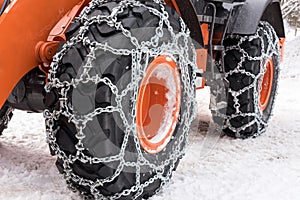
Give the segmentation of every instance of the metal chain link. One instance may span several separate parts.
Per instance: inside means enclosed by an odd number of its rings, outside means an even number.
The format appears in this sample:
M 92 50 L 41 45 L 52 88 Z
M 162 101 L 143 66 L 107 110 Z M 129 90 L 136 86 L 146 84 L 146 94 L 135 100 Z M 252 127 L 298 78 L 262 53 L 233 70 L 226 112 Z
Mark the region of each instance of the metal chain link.
M 59 159 L 63 160 L 63 168 L 66 180 L 90 188 L 90 192 L 95 199 L 118 199 L 123 196 L 133 195 L 136 198 L 143 193 L 143 189 L 153 183 L 157 180 L 161 180 L 162 186 L 168 183 L 176 163 L 184 154 L 185 145 L 187 141 L 190 126 L 195 116 L 195 109 L 196 105 L 195 96 L 195 82 L 196 56 L 189 38 L 189 31 L 181 18 L 180 21 L 181 30 L 175 33 L 169 21 L 169 15 L 164 6 L 161 0 L 153 0 L 160 5 L 160 10 L 148 6 L 136 0 L 121 0 L 109 15 L 103 15 L 87 17 L 97 7 L 108 1 L 104 0 L 93 0 L 82 12 L 76 19 L 83 25 L 80 29 L 78 34 L 65 43 L 61 50 L 55 55 L 49 73 L 49 81 L 45 87 L 48 92 L 52 89 L 57 90 L 59 94 L 60 108 L 56 110 L 45 110 L 47 140 L 51 148 L 55 153 Z M 176 142 L 168 158 L 159 164 L 152 163 L 146 158 L 140 145 L 135 124 L 136 110 L 134 105 L 129 120 L 123 109 L 122 101 L 132 90 L 132 104 L 136 105 L 138 91 L 140 82 L 146 72 L 147 64 L 149 61 L 149 57 L 156 57 L 162 54 L 168 55 L 175 60 L 181 75 L 182 91 L 183 95 L 182 100 L 185 105 L 186 109 L 181 111 L 181 115 L 180 120 L 183 127 L 179 137 L 173 138 Z M 84 129 L 89 121 L 102 113 L 119 113 L 124 126 L 124 138 L 118 154 L 112 156 L 100 158 L 84 154 L 85 147 L 83 141 L 85 137 Z M 98 108 L 88 114 L 82 115 L 76 114 L 68 99 L 68 93 L 71 89 L 88 82 L 96 85 L 100 83 L 104 84 L 109 87 L 115 97 L 116 105 L 103 108 Z M 93 61 L 97 58 L 95 53 L 99 50 L 120 56 L 126 55 L 132 57 L 131 71 L 131 81 L 124 90 L 120 91 L 108 78 L 101 77 L 97 74 L 92 76 L 90 72 L 93 67 Z M 127 7 L 141 7 L 145 8 L 154 16 L 159 17 L 159 23 L 153 36 L 147 41 L 139 41 L 130 31 L 123 27 L 117 16 L 123 12 Z M 90 49 L 84 64 L 82 74 L 74 78 L 70 81 L 60 81 L 57 75 L 60 64 L 67 52 L 78 43 L 82 43 L 86 47 Z M 91 25 L 105 23 L 109 26 L 114 28 L 130 40 L 133 49 L 121 49 L 111 46 L 106 43 L 100 43 L 96 41 L 91 41 L 86 35 Z M 74 133 L 78 141 L 75 155 L 67 155 L 58 145 L 55 135 L 59 127 L 55 126 L 56 122 L 60 116 L 65 116 L 69 121 L 75 125 L 78 133 Z M 107 164 L 118 161 L 119 163 L 114 174 L 102 179 L 98 179 L 94 181 L 86 179 L 75 174 L 71 166 L 76 160 L 84 163 L 97 164 L 102 163 Z M 115 181 L 125 167 L 132 167 L 136 169 L 136 183 L 131 187 L 109 197 L 105 196 L 99 191 L 98 187 Z M 125 160 L 125 152 L 129 142 L 129 137 L 133 137 L 137 154 L 135 162 Z M 141 166 L 146 166 L 151 169 L 154 174 L 149 180 L 141 183 Z M 164 35 L 164 29 L 167 29 L 170 39 L 159 46 L 159 42 Z M 193 71 L 191 77 L 188 68 Z
M 9 106 L 6 111 L 2 116 L 0 120 L 0 125 L 1 127 L 5 127 L 6 128 L 8 124 L 11 119 L 11 118 L 10 114 L 12 113 L 14 109 L 13 108 Z
M 272 27 L 266 22 L 261 22 L 255 35 L 249 36 L 238 36 L 234 35 L 228 36 L 228 38 L 238 40 L 237 44 L 227 47 L 226 48 L 225 55 L 227 51 L 234 50 L 238 51 L 241 55 L 239 63 L 238 62 L 237 67 L 225 73 L 225 78 L 228 79 L 228 77 L 234 74 L 240 74 L 245 75 L 251 78 L 254 81 L 249 85 L 236 91 L 231 88 L 228 89 L 228 92 L 233 98 L 235 113 L 231 115 L 224 115 L 219 112 L 216 115 L 225 119 L 224 126 L 221 128 L 225 129 L 228 128 L 235 133 L 236 137 L 241 137 L 241 131 L 242 131 L 255 124 L 257 124 L 258 128 L 257 132 L 253 135 L 255 136 L 259 135 L 264 132 L 267 126 L 267 122 L 263 118 L 263 112 L 259 104 L 260 94 L 263 78 L 266 71 L 266 67 L 270 59 L 275 55 L 279 58 L 278 51 L 279 53 L 279 43 L 276 33 Z M 242 112 L 241 108 L 241 104 L 239 98 L 242 94 L 249 90 L 253 90 L 254 96 L 253 94 L 254 106 L 254 112 L 248 113 Z M 261 48 L 261 54 L 257 56 L 252 56 L 241 46 L 246 42 L 253 40 L 260 40 Z M 233 126 L 230 122 L 231 119 L 237 118 L 238 117 L 251 117 L 254 119 L 246 124 L 242 126 L 237 128 Z M 260 70 L 258 74 L 255 74 L 246 70 L 244 67 L 246 61 L 257 61 L 261 64 L 258 66 Z M 267 45 L 265 48 L 265 43 Z

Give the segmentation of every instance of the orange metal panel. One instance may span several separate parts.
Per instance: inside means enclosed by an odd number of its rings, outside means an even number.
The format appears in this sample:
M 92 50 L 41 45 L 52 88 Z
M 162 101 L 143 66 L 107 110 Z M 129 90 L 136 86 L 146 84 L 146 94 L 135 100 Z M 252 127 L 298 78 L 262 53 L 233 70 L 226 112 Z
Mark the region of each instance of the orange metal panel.
M 36 57 L 39 61 L 44 63 L 43 64 L 42 71 L 46 71 L 47 74 L 49 70 L 45 68 L 49 67 L 52 61 L 54 55 L 55 55 L 61 41 L 66 41 L 66 37 L 65 34 L 75 17 L 79 15 L 82 9 L 87 5 L 90 0 L 84 0 L 75 6 L 62 17 L 57 24 L 53 27 L 48 36 L 47 41 L 43 41 L 39 42 L 36 46 Z
M 202 70 L 203 74 L 206 70 L 208 55 L 208 50 L 206 49 L 196 49 L 196 61 L 198 68 L 198 69 Z M 198 89 L 203 89 L 205 85 L 205 80 L 203 76 L 202 79 L 202 87 L 195 88 Z
M 202 48 L 204 49 L 196 49 L 196 62 L 199 70 L 200 68 L 203 72 L 203 74 L 206 70 L 208 55 L 208 49 L 206 48 Z M 200 24 L 202 33 L 204 44 L 204 45 L 208 45 L 209 39 L 209 25 L 204 23 L 204 24 Z M 203 76 L 202 79 L 202 87 L 195 88 L 198 90 L 199 89 L 203 89 L 205 85 L 205 80 Z
M 203 70 L 204 73 L 206 70 L 207 61 L 208 55 L 208 50 L 206 49 L 196 49 L 196 62 L 199 69 Z
M 203 23 L 202 25 L 201 23 L 201 27 L 204 43 L 204 45 L 208 45 L 209 41 L 209 25 L 205 23 Z
M 36 58 L 35 51 L 36 44 L 40 41 L 46 41 L 51 30 L 60 19 L 71 9 L 77 4 L 81 2 L 81 0 L 53 0 L 49 1 L 41 0 L 14 0 L 6 9 L 2 16 L 0 18 L 0 77 L 0 108 L 3 105 L 13 88 L 24 75 L 29 71 L 40 64 L 40 60 Z
M 0 8 L 3 4 L 4 0 L 0 0 Z
M 165 0 L 165 3 L 170 7 L 176 10 L 176 12 L 180 15 L 181 15 L 180 10 L 175 0 Z

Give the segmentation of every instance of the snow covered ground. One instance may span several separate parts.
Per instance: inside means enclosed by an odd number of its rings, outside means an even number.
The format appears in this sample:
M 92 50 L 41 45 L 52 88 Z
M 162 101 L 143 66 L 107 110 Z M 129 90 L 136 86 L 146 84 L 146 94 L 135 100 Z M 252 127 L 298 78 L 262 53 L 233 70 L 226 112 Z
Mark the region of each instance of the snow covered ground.
M 190 138 L 190 145 L 183 160 L 174 174 L 171 183 L 158 195 L 152 198 L 152 200 L 245 200 L 249 199 L 262 200 L 270 199 L 275 200 L 298 200 L 300 196 L 300 96 L 299 88 L 300 84 L 300 48 L 300 37 L 296 37 L 287 41 L 286 48 L 286 55 L 282 70 L 279 92 L 273 117 L 268 130 L 265 134 L 255 139 L 241 140 L 236 140 L 226 137 L 221 138 L 211 135 L 207 135 L 207 126 L 204 122 L 195 121 Z M 8 128 L 0 138 L 0 199 L 7 200 L 75 200 L 80 199 L 77 195 L 68 190 L 63 179 L 58 173 L 54 164 L 56 159 L 51 157 L 45 140 L 44 120 L 41 114 L 29 114 L 16 110 Z M 201 105 L 197 117 L 203 121 L 210 121 L 208 106 L 208 90 L 198 92 L 198 98 Z
M 285 52 L 285 59 L 282 65 L 281 77 L 277 99 L 273 117 L 267 132 L 255 139 L 241 140 L 235 140 L 227 137 L 219 138 L 211 136 L 205 136 L 205 131 L 198 130 L 193 127 L 193 131 L 191 135 L 191 144 L 188 148 L 187 152 L 181 163 L 170 184 L 164 189 L 162 193 L 152 199 L 159 200 L 167 199 L 174 200 L 241 200 L 295 200 L 300 198 L 300 101 L 300 37 L 294 37 L 287 40 Z M 202 119 L 208 116 L 209 111 L 201 106 L 199 113 L 198 118 Z M 198 97 L 199 101 L 204 103 L 208 100 Z M 200 123 L 199 128 L 203 129 Z M 203 93 L 198 96 L 207 94 Z

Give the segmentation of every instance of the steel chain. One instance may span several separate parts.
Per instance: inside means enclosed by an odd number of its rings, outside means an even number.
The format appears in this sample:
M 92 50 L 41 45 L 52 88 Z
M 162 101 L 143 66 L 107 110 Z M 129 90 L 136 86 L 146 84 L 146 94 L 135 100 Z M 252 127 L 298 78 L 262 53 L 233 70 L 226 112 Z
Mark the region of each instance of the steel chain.
M 62 48 L 54 57 L 49 74 L 49 81 L 45 87 L 48 92 L 52 89 L 56 89 L 59 93 L 60 108 L 57 110 L 45 110 L 47 140 L 51 148 L 55 153 L 59 159 L 63 160 L 63 166 L 66 180 L 74 190 L 71 182 L 90 188 L 90 192 L 95 199 L 118 199 L 123 196 L 133 195 L 136 198 L 143 193 L 143 189 L 159 179 L 162 181 L 161 187 L 168 183 L 177 161 L 184 155 L 185 145 L 187 141 L 190 125 L 195 116 L 195 107 L 196 107 L 194 82 L 196 77 L 195 70 L 196 66 L 195 61 L 196 59 L 195 52 L 191 50 L 192 46 L 190 42 L 188 29 L 182 19 L 180 19 L 181 30 L 176 34 L 169 22 L 169 15 L 164 6 L 161 0 L 153 0 L 160 5 L 160 10 L 148 6 L 136 0 L 121 0 L 109 16 L 102 16 L 87 17 L 97 7 L 108 1 L 104 0 L 93 0 L 82 12 L 76 20 L 83 24 L 78 34 L 65 43 Z M 183 129 L 179 138 L 173 138 L 177 144 L 167 159 L 160 163 L 152 163 L 144 157 L 143 151 L 140 145 L 136 129 L 135 120 L 130 120 L 126 116 L 122 108 L 122 99 L 127 96 L 130 91 L 133 91 L 132 100 L 133 105 L 136 105 L 137 96 L 139 88 L 139 83 L 146 71 L 147 63 L 150 57 L 155 57 L 161 54 L 169 55 L 175 60 L 181 74 L 182 90 L 184 95 L 182 99 L 187 110 L 182 111 L 180 121 L 184 122 Z M 94 117 L 102 113 L 114 113 L 119 113 L 124 125 L 124 137 L 119 154 L 108 157 L 99 158 L 83 154 L 85 149 L 83 140 L 85 139 L 84 128 Z M 85 115 L 77 115 L 69 103 L 67 94 L 71 89 L 88 82 L 94 83 L 96 85 L 100 83 L 107 85 L 115 96 L 116 105 L 103 108 L 97 108 L 92 112 Z M 117 55 L 124 55 L 132 57 L 131 71 L 131 81 L 123 91 L 119 91 L 117 87 L 107 78 L 103 78 L 98 75 L 91 76 L 90 71 L 93 67 L 93 62 L 96 58 L 95 51 L 100 50 Z M 141 42 L 128 30 L 123 27 L 122 23 L 118 21 L 118 14 L 122 13 L 127 7 L 143 7 L 149 10 L 151 14 L 159 18 L 159 24 L 150 40 Z M 82 43 L 90 50 L 83 67 L 83 71 L 81 75 L 69 81 L 60 81 L 57 76 L 57 72 L 61 61 L 68 51 L 78 43 Z M 105 23 L 119 31 L 136 47 L 132 49 L 120 49 L 110 46 L 106 43 L 92 42 L 85 35 L 91 25 L 97 23 Z M 93 181 L 80 177 L 74 173 L 71 166 L 76 160 L 84 163 L 97 164 L 101 163 L 106 164 L 118 161 L 119 163 L 114 174 L 106 178 Z M 59 128 L 55 122 L 61 116 L 65 116 L 69 121 L 75 125 L 78 131 L 74 136 L 78 139 L 75 155 L 67 155 L 60 148 L 56 140 L 55 134 Z M 125 189 L 121 192 L 109 197 L 103 196 L 97 188 L 113 181 L 120 175 L 124 167 L 131 167 L 136 169 L 136 183 L 130 189 Z M 136 162 L 130 162 L 125 160 L 125 152 L 129 142 L 129 137 L 133 137 L 137 154 Z M 141 166 L 146 166 L 151 169 L 154 173 L 153 177 L 142 183 L 140 182 Z M 160 40 L 164 35 L 165 26 L 171 37 L 168 42 L 158 46 Z M 135 119 L 136 115 L 136 110 L 134 106 L 130 114 L 131 118 Z M 192 76 L 190 76 L 188 66 L 192 72 Z M 189 52 L 193 52 L 192 56 Z
M 231 88 L 228 89 L 228 92 L 233 98 L 235 113 L 231 115 L 225 115 L 218 112 L 215 115 L 224 118 L 225 122 L 222 128 L 223 129 L 229 128 L 231 130 L 236 134 L 236 138 L 241 136 L 240 132 L 251 126 L 256 123 L 258 126 L 258 131 L 253 135 L 255 136 L 259 135 L 264 132 L 267 126 L 267 122 L 263 121 L 262 114 L 263 116 L 263 112 L 260 108 L 259 103 L 261 87 L 267 64 L 269 59 L 270 59 L 275 55 L 279 58 L 278 51 L 279 53 L 279 42 L 277 37 L 275 38 L 276 33 L 272 27 L 271 29 L 267 22 L 261 22 L 255 35 L 249 36 L 238 36 L 234 35 L 228 36 L 228 38 L 238 40 L 238 43 L 235 45 L 227 47 L 225 52 L 231 50 L 236 50 L 242 55 L 238 64 L 237 63 L 237 67 L 225 73 L 225 79 L 234 74 L 242 74 L 252 78 L 253 82 L 249 85 L 243 88 L 236 91 Z M 253 113 L 246 113 L 241 111 L 241 105 L 239 101 L 239 97 L 245 92 L 250 90 L 253 89 L 254 93 L 254 104 L 255 108 Z M 254 40 L 260 40 L 261 48 L 261 54 L 257 56 L 251 56 L 244 48 L 243 50 L 242 44 L 247 41 L 251 41 Z M 260 65 L 259 64 L 260 70 L 258 74 L 254 74 L 244 69 L 244 65 L 245 61 L 259 61 Z M 231 125 L 230 120 L 237 117 L 249 117 L 249 116 L 253 117 L 253 120 L 246 124 L 242 126 L 237 128 Z M 263 33 L 263 36 L 259 34 L 259 33 Z M 266 43 L 268 46 L 264 47 Z M 267 41 L 263 40 L 267 39 Z
M 11 107 L 9 105 L 6 111 L 2 116 L 0 120 L 0 126 L 4 127 L 6 128 L 10 120 L 11 120 L 10 113 L 12 113 L 14 109 Z

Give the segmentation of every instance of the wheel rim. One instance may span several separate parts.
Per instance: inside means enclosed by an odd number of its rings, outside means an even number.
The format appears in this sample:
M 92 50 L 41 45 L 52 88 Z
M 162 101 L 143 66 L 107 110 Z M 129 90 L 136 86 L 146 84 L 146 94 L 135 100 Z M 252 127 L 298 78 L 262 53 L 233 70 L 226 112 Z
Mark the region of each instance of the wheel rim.
M 264 74 L 261 88 L 260 95 L 260 107 L 263 111 L 266 109 L 269 102 L 272 90 L 273 77 L 274 69 L 274 64 L 273 59 L 270 59 L 267 64 L 265 73 Z
M 147 152 L 151 154 L 157 153 L 164 149 L 171 139 L 174 133 L 178 119 L 181 101 L 181 88 L 180 75 L 176 64 L 173 59 L 168 56 L 159 56 L 153 60 L 148 67 L 145 75 L 141 82 L 141 85 L 138 94 L 136 112 L 136 120 L 138 136 L 142 148 Z

